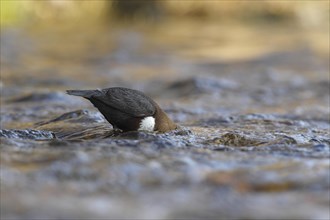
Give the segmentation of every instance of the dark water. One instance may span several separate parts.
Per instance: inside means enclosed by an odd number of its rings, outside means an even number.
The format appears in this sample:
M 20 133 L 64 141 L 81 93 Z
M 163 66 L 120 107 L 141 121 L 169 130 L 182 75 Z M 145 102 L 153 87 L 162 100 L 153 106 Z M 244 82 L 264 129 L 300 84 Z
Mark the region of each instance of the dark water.
M 211 34 L 195 33 L 186 38 L 178 25 L 176 34 L 147 30 L 118 28 L 112 31 L 98 30 L 86 32 L 65 32 L 58 33 L 10 29 L 1 31 L 1 218 L 8 218 L 175 218 L 225 218 L 329 219 L 330 185 L 329 63 L 328 57 L 303 44 L 294 43 L 298 33 L 288 36 L 288 41 L 295 45 L 291 48 L 279 47 L 272 30 L 266 35 L 274 44 L 250 48 L 253 55 L 240 53 L 234 54 L 237 59 L 216 57 L 211 49 L 218 42 L 220 48 L 230 46 L 227 38 L 231 33 L 215 35 L 210 26 Z M 66 89 L 87 88 L 103 88 L 112 86 L 123 86 L 142 90 L 156 100 L 174 121 L 181 125 L 180 129 L 164 134 L 137 132 L 114 134 L 111 126 L 88 101 L 64 94 Z M 209 42 L 209 53 L 199 51 L 205 47 L 205 42 Z M 195 31 L 192 25 L 187 33 Z M 244 43 L 249 46 L 249 37 Z

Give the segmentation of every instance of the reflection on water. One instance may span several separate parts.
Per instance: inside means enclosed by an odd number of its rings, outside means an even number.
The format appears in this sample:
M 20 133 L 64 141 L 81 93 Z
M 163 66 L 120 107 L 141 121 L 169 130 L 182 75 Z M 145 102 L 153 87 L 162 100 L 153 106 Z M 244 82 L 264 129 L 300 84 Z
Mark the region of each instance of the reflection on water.
M 212 218 L 221 216 L 225 218 L 329 218 L 329 160 L 330 152 L 329 125 L 329 85 L 328 34 L 315 30 L 314 34 L 292 26 L 275 27 L 264 25 L 219 25 L 215 23 L 169 21 L 161 26 L 117 27 L 81 27 L 74 30 L 63 28 L 46 29 L 36 27 L 29 30 L 10 28 L 1 30 L 1 197 L 2 217 L 35 218 L 161 218 Z M 66 95 L 64 91 L 68 89 L 104 88 L 113 86 L 123 86 L 142 90 L 154 98 L 175 122 L 182 126 L 179 130 L 164 134 L 136 132 L 116 134 L 98 111 L 87 101 Z

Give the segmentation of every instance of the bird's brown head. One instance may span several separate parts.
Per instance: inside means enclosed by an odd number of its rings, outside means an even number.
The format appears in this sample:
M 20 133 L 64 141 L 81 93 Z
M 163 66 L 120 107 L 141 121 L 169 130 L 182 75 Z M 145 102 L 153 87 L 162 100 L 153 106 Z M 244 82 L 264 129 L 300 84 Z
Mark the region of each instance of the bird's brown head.
M 177 128 L 177 126 L 167 115 L 156 103 L 156 112 L 154 116 L 155 118 L 155 126 L 154 130 L 160 132 L 167 132 L 173 130 Z

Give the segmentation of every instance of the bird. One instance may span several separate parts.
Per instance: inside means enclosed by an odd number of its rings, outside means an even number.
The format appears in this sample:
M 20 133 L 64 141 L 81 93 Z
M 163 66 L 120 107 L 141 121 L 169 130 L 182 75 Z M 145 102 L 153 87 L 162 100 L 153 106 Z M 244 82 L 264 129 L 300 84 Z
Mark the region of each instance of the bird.
M 165 133 L 178 128 L 178 127 L 159 106 L 156 102 L 142 92 L 137 90 L 121 87 L 114 87 L 110 88 L 93 90 L 66 90 L 67 94 L 75 96 L 80 96 L 88 100 L 98 109 L 108 122 L 112 125 L 114 130 L 120 130 L 124 132 L 133 131 L 141 131 Z

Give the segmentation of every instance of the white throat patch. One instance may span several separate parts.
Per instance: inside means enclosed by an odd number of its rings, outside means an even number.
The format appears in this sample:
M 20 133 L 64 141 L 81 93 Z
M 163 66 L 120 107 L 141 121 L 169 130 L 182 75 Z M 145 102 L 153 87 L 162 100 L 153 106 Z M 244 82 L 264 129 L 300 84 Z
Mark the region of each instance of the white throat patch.
M 138 130 L 141 131 L 154 131 L 155 125 L 155 118 L 150 116 L 145 118 L 141 121 L 140 126 Z

